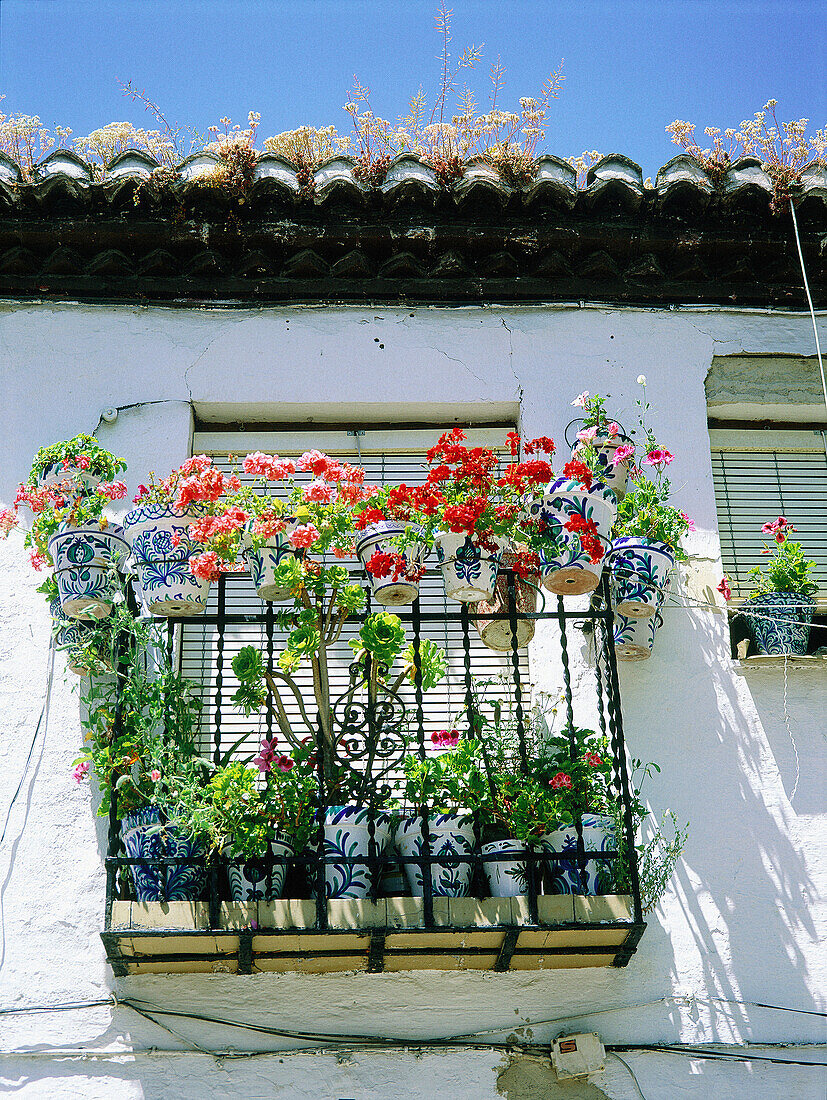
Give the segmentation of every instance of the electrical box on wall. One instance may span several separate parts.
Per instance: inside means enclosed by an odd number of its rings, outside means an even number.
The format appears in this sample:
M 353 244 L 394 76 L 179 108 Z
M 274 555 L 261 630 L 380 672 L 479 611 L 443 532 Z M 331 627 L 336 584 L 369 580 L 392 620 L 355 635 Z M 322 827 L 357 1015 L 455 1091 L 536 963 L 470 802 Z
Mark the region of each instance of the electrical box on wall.
M 593 1033 L 583 1033 L 574 1035 L 560 1036 L 552 1042 L 551 1058 L 552 1065 L 559 1079 L 583 1078 L 605 1069 L 605 1049 L 598 1035 Z

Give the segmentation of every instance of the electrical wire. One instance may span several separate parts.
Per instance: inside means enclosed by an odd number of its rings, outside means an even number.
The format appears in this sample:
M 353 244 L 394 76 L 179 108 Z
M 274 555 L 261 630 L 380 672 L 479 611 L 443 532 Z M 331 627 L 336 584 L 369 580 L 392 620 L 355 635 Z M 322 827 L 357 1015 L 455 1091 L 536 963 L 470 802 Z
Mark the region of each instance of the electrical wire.
M 616 1059 L 622 1063 L 633 1079 L 638 1094 L 641 1100 L 647 1100 L 642 1090 L 635 1074 L 629 1063 L 613 1050 L 607 1048 L 607 1053 L 609 1053 Z
M 809 308 L 813 329 L 816 349 L 820 372 L 825 405 L 827 408 L 827 381 L 824 368 L 814 308 L 807 277 L 802 248 L 800 240 L 794 203 L 791 197 L 790 207 L 795 237 L 802 274 L 804 286 Z
M 613 1044 L 606 1047 L 607 1051 L 617 1056 L 617 1051 L 648 1053 L 653 1052 L 674 1054 L 692 1057 L 698 1059 L 746 1062 L 764 1062 L 780 1065 L 791 1065 L 827 1068 L 827 1061 L 807 1061 L 799 1059 L 777 1058 L 754 1054 L 736 1053 L 734 1049 L 712 1049 L 702 1046 L 659 1044 Z M 775 1047 L 778 1044 L 754 1044 L 764 1049 Z

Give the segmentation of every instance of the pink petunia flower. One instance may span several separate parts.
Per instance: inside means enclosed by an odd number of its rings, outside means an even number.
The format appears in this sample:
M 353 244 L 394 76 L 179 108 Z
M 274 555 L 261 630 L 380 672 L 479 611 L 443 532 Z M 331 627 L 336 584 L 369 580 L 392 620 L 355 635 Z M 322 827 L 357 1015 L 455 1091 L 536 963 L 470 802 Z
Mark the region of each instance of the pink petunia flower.
M 73 777 L 79 785 L 90 769 L 90 761 L 81 761 L 75 768 L 73 772 Z
M 289 772 L 294 767 L 295 761 L 285 755 L 281 755 L 276 762 L 276 766 L 283 772 Z
M 153 769 L 150 774 L 150 777 L 153 782 L 158 782 L 161 778 L 161 772 L 157 769 Z
M 597 427 L 590 427 L 582 430 L 577 433 L 577 437 L 580 442 L 588 445 L 593 443 L 598 433 Z
M 589 391 L 583 391 L 571 402 L 572 406 L 577 406 L 582 408 L 586 408 L 589 396 Z
M 726 576 L 724 576 L 717 587 L 717 591 L 721 593 L 726 601 L 730 601 L 732 594 L 731 589 Z

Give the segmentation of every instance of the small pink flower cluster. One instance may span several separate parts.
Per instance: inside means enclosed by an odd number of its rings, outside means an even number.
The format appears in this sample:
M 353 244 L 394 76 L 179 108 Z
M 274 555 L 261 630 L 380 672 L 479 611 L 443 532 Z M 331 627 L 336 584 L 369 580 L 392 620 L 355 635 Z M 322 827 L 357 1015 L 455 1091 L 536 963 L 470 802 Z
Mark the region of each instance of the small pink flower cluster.
M 103 481 L 97 486 L 98 491 L 109 500 L 113 501 L 123 499 L 127 493 L 127 486 L 121 481 L 117 481 L 109 483 Z
M 454 747 L 458 744 L 459 736 L 458 732 L 454 727 L 450 730 L 444 729 L 439 731 L 435 731 L 431 736 L 432 741 L 438 748 L 450 748 Z
M 303 489 L 302 498 L 306 503 L 314 503 L 329 504 L 334 500 L 335 491 L 333 487 L 322 480 L 316 479 Z
M 549 786 L 553 789 L 572 789 L 572 782 L 571 778 L 568 774 L 561 771 L 556 774 L 549 782 Z
M 319 537 L 319 532 L 313 524 L 299 525 L 289 534 L 288 540 L 293 547 L 297 549 L 308 549 Z
M 89 761 L 82 761 L 77 764 L 73 772 L 73 777 L 79 785 L 89 771 L 91 766 Z
M 190 536 L 196 541 L 205 542 L 217 535 L 224 534 L 231 534 L 243 527 L 249 517 L 242 509 L 231 507 L 219 515 L 204 517 L 189 525 Z
M 276 756 L 277 748 L 277 741 L 262 738 L 259 755 L 253 759 L 253 763 L 258 767 L 261 773 L 269 773 L 274 765 L 282 771 L 287 772 L 293 768 L 295 761 L 285 755 Z
M 617 467 L 621 463 L 634 456 L 635 450 L 634 445 L 630 443 L 622 444 L 616 448 L 610 460 L 613 467 Z
M 654 467 L 664 467 L 670 464 L 673 460 L 673 456 L 666 448 L 654 448 L 646 455 L 646 461 Z
M 51 564 L 51 563 L 47 557 L 36 550 L 32 549 L 29 553 L 30 564 L 36 571 L 40 571 Z
M 598 754 L 591 752 L 587 752 L 585 755 L 585 759 L 588 764 L 593 767 L 601 767 L 603 762 L 602 759 Z
M 292 460 L 281 459 L 276 455 L 269 455 L 262 452 L 254 452 L 246 456 L 243 462 L 244 472 L 250 475 L 262 476 L 270 480 L 283 480 L 296 472 L 296 465 Z
M 717 591 L 721 593 L 726 602 L 731 599 L 732 593 L 727 577 L 725 575 L 717 586 Z
M 0 513 L 0 537 L 6 538 L 11 530 L 18 524 L 18 520 L 14 513 L 11 509 L 3 509 Z
M 190 557 L 189 562 L 190 571 L 196 578 L 213 583 L 217 582 L 224 571 L 221 560 L 215 551 L 205 551 L 204 553 Z
M 90 468 L 90 459 L 86 454 L 81 454 L 76 457 L 73 463 L 67 461 L 62 464 L 62 468 L 66 470 L 70 469 L 73 465 L 81 469 L 86 470 Z

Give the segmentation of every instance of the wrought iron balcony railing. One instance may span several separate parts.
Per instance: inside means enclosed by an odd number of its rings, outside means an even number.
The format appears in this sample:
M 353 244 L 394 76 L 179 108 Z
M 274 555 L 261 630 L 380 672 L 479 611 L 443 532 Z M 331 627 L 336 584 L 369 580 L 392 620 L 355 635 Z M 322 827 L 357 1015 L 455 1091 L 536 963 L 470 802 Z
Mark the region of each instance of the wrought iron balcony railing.
M 446 854 L 433 851 L 431 825 L 435 810 L 424 803 L 407 811 L 420 816 L 421 841 L 411 856 L 383 847 L 376 830 L 381 806 L 399 785 L 402 755 L 412 749 L 423 759 L 434 749 L 427 729 L 446 716 L 429 714 L 418 655 L 429 624 L 448 622 L 459 629 L 463 719 L 473 736 L 481 686 L 476 680 L 471 629 L 477 612 L 465 605 L 439 612 L 424 610 L 418 600 L 398 613 L 413 643 L 414 671 L 410 689 L 372 698 L 364 694 L 365 668 L 351 663 L 333 708 L 336 749 L 357 777 L 360 803 L 367 811 L 368 852 L 332 852 L 325 845 L 325 812 L 331 804 L 326 739 L 319 737 L 316 755 L 316 840 L 299 853 L 266 856 L 260 863 L 261 898 L 246 903 L 229 900 L 228 868 L 243 861 L 172 853 L 151 858 L 126 855 L 122 841 L 117 788 L 111 791 L 104 942 L 115 973 L 202 970 L 282 970 L 521 969 L 627 964 L 644 930 L 636 855 L 632 796 L 625 749 L 607 578 L 586 609 L 571 610 L 561 597 L 547 597 L 541 611 L 519 610 L 515 574 L 503 569 L 508 595 L 506 610 L 483 617 L 507 622 L 511 633 L 507 687 L 513 722 L 515 775 L 527 775 L 534 764 L 526 661 L 516 645 L 520 623 L 544 624 L 544 659 L 559 660 L 563 730 L 575 729 L 575 706 L 588 706 L 611 750 L 611 793 L 622 825 L 623 843 L 596 850 L 579 814 L 574 815 L 575 848 L 557 853 L 538 839 L 518 857 L 526 870 L 518 896 L 489 897 L 478 848 Z M 216 763 L 227 746 L 222 725 L 232 710 L 230 651 L 252 628 L 272 669 L 279 627 L 271 604 L 260 615 L 234 611 L 228 604 L 228 579 L 221 578 L 214 609 L 197 622 L 211 633 L 208 666 L 212 751 Z M 593 695 L 585 700 L 573 697 L 570 651 L 583 626 L 591 636 Z M 166 901 L 164 889 L 175 869 L 201 866 L 206 885 L 194 901 Z M 465 897 L 445 896 L 430 872 L 435 864 L 470 868 L 470 889 Z M 369 883 L 363 898 L 331 897 L 330 867 L 349 873 L 359 870 Z M 159 901 L 138 902 L 131 883 L 142 868 L 162 868 Z M 411 897 L 388 872 L 415 865 L 420 869 L 421 897 Z M 173 661 L 184 622 L 169 620 L 167 658 Z M 623 877 L 623 892 L 594 894 L 596 878 L 611 884 Z M 267 701 L 263 731 L 275 737 L 272 700 Z M 569 872 L 564 894 L 554 868 Z M 484 856 L 487 862 L 514 859 L 507 853 Z M 284 881 L 281 897 L 272 897 L 274 881 Z

